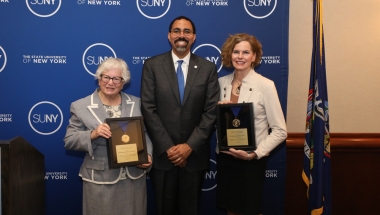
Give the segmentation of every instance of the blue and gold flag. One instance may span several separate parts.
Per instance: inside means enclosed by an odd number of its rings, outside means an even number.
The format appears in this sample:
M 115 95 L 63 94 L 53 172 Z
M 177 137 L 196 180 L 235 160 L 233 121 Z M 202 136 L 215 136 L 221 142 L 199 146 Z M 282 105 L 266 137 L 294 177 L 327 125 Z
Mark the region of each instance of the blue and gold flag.
M 307 193 L 309 209 L 309 214 L 314 215 L 331 215 L 331 169 L 330 158 L 331 160 L 330 147 L 329 116 L 325 59 L 324 38 L 322 12 L 322 0 L 313 0 L 313 48 L 311 64 L 310 83 L 309 87 L 306 126 L 304 148 L 304 168 L 301 176 L 308 187 Z

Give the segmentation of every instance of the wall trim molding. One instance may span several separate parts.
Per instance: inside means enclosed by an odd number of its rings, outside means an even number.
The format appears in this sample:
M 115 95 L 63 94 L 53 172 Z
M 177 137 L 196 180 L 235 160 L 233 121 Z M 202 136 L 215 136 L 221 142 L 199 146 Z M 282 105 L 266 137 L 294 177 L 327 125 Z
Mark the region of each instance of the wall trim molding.
M 331 133 L 330 135 L 331 149 L 338 148 L 352 149 L 356 149 L 360 148 L 363 149 L 367 149 L 380 148 L 380 133 Z M 287 148 L 294 148 L 303 147 L 304 141 L 304 133 L 289 133 L 287 138 L 286 143 Z

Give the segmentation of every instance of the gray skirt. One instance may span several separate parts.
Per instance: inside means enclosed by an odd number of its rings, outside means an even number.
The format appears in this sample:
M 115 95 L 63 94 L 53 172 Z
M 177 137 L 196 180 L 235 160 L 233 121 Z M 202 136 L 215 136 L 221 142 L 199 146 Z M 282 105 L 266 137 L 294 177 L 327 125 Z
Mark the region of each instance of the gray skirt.
M 135 180 L 127 179 L 118 181 L 116 184 L 96 184 L 85 181 L 83 181 L 83 215 L 106 215 L 110 214 L 115 215 L 147 215 L 147 202 L 146 179 L 145 175 L 139 179 Z

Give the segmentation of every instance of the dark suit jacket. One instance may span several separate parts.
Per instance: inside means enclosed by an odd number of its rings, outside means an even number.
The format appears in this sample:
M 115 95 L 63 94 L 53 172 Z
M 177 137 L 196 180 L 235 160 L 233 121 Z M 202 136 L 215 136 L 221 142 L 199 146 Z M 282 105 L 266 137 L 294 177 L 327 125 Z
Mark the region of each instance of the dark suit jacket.
M 171 51 L 148 59 L 144 63 L 142 74 L 141 92 L 142 112 L 147 130 L 153 144 L 153 168 L 169 170 L 175 166 L 168 160 L 166 150 L 177 144 L 186 143 L 194 150 L 188 158 L 185 168 L 189 171 L 197 171 L 207 169 L 209 165 L 210 137 L 215 127 L 216 112 L 215 111 L 219 96 L 219 87 L 216 66 L 212 63 L 201 57 L 191 54 L 184 94 L 184 100 L 182 106 L 180 103 L 178 84 L 172 57 Z

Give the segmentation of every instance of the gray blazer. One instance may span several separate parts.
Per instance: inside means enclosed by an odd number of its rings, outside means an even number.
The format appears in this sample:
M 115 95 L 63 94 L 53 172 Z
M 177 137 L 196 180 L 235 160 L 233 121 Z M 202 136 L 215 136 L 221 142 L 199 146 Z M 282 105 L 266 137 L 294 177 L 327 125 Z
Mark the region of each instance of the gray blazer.
M 107 117 L 107 115 L 98 95 L 99 88 L 94 93 L 84 98 L 78 100 L 72 103 L 70 108 L 71 116 L 64 141 L 65 141 L 65 148 L 69 150 L 74 150 L 87 152 L 79 173 L 83 180 L 97 184 L 113 184 L 119 181 L 122 177 L 123 168 L 115 169 L 109 169 L 106 143 L 106 139 L 101 137 L 91 141 L 90 136 L 91 131 L 96 129 L 99 125 L 103 123 Z M 140 98 L 121 92 L 122 102 L 122 106 L 121 117 L 141 116 L 140 105 Z M 132 179 L 136 179 L 144 175 L 146 171 L 135 167 L 128 167 L 129 177 Z M 147 134 L 146 135 L 146 141 L 148 154 L 152 155 L 152 144 Z
M 166 150 L 175 145 L 182 143 L 187 143 L 193 150 L 192 154 L 188 157 L 185 167 L 188 171 L 196 171 L 208 169 L 209 164 L 210 142 L 210 137 L 215 128 L 215 122 L 216 118 L 215 107 L 217 105 L 219 94 L 219 89 L 217 73 L 215 64 L 201 57 L 191 54 L 189 63 L 188 72 L 182 106 L 179 95 L 178 84 L 171 51 L 165 53 L 146 60 L 143 67 L 141 89 L 142 112 L 144 117 L 146 127 L 154 146 L 154 159 L 153 168 L 165 170 L 170 170 L 174 166 L 167 157 Z

